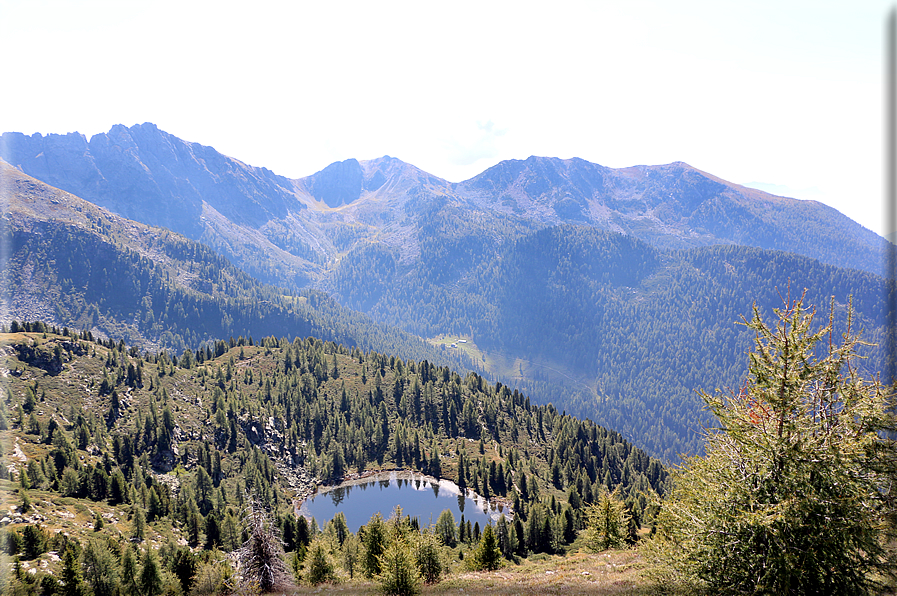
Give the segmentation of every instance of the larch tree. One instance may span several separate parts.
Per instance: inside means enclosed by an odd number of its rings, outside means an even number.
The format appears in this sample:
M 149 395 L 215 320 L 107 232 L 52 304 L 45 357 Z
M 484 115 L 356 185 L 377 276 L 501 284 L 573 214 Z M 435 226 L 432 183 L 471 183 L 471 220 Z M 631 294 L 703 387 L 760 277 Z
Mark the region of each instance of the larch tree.
M 476 570 L 494 571 L 502 566 L 502 555 L 492 524 L 487 524 L 483 532 L 480 541 L 471 558 L 471 567 Z
M 619 498 L 618 489 L 611 493 L 603 489 L 597 503 L 586 506 L 585 513 L 587 525 L 584 535 L 585 544 L 593 551 L 598 552 L 613 548 L 625 548 L 630 518 L 623 501 Z
M 801 297 L 776 309 L 772 325 L 764 321 L 755 306 L 752 320 L 744 324 L 756 333 L 747 379 L 739 391 L 702 396 L 719 422 L 719 428 L 706 431 L 705 455 L 688 459 L 673 475 L 672 487 L 657 517 L 657 535 L 650 548 L 659 579 L 667 586 L 676 584 L 693 593 L 738 594 L 870 594 L 878 591 L 881 580 L 895 570 L 887 541 L 893 537 L 894 487 L 897 453 L 893 439 L 895 426 L 892 395 L 878 379 L 865 379 L 859 372 L 858 351 L 864 344 L 850 331 L 852 309 L 848 309 L 846 332 L 836 339 L 834 299 L 828 325 L 813 326 L 814 312 L 806 310 Z

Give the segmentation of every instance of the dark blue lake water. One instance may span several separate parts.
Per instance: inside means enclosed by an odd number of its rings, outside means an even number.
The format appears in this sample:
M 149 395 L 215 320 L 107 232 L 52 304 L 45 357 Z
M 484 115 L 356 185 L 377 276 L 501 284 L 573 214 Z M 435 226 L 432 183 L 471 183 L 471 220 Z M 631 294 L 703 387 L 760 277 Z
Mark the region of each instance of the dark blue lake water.
M 434 524 L 443 510 L 451 510 L 457 524 L 462 514 L 472 524 L 479 522 L 481 528 L 491 521 L 496 521 L 503 512 L 510 517 L 508 508 L 491 506 L 482 498 L 468 490 L 464 495 L 455 483 L 408 472 L 386 472 L 365 479 L 353 480 L 313 496 L 302 503 L 298 512 L 307 517 L 314 517 L 321 528 L 341 510 L 345 516 L 350 530 L 356 533 L 360 526 L 366 524 L 375 513 L 380 512 L 384 519 L 388 519 L 396 505 L 402 506 L 403 514 L 418 518 L 421 527 Z

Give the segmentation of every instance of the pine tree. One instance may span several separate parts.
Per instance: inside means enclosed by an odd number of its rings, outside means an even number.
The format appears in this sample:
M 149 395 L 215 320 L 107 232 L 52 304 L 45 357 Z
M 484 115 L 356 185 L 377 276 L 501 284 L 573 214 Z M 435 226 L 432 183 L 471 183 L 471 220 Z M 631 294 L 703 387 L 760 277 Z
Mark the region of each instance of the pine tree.
M 667 585 L 677 583 L 722 594 L 867 594 L 879 592 L 874 572 L 887 572 L 889 563 L 884 547 L 894 526 L 887 521 L 894 510 L 895 457 L 893 400 L 879 381 L 861 378 L 856 353 L 863 344 L 850 332 L 851 313 L 840 342 L 835 341 L 834 314 L 827 325 L 814 331 L 813 312 L 806 311 L 802 298 L 775 310 L 774 324 L 768 326 L 755 307 L 753 319 L 745 324 L 756 333 L 747 380 L 737 393 L 702 396 L 720 423 L 719 430 L 706 432 L 705 456 L 688 459 L 673 476 L 672 489 L 657 518 L 657 536 L 650 550 L 658 577 Z

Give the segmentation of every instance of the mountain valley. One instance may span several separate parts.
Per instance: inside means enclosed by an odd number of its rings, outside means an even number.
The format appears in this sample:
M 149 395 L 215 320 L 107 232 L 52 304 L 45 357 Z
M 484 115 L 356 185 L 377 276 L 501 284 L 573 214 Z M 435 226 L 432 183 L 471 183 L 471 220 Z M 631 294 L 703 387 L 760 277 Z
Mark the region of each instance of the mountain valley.
M 469 180 L 452 184 L 393 157 L 338 162 L 306 178 L 289 179 L 175 137 L 148 123 L 95 136 L 3 134 L 0 138 L 0 276 L 3 293 L 0 320 L 0 458 L 0 594 L 159 594 L 280 593 L 339 586 L 342 591 L 403 593 L 461 591 L 645 594 L 658 587 L 643 571 L 655 545 L 671 540 L 669 517 L 711 437 L 752 435 L 799 452 L 810 438 L 782 431 L 803 406 L 790 406 L 775 420 L 768 407 L 790 384 L 810 383 L 815 400 L 807 412 L 837 439 L 842 411 L 893 385 L 897 284 L 882 275 L 894 247 L 825 205 L 773 196 L 727 182 L 682 163 L 613 169 L 579 160 L 533 157 L 498 164 Z M 485 526 L 433 512 L 434 522 L 384 511 L 353 532 L 340 514 L 322 524 L 301 515 L 300 502 L 320 488 L 384 471 L 412 471 L 454 483 L 460 492 L 499 503 L 507 515 Z M 770 322 L 797 303 L 814 309 L 813 331 L 831 324 L 827 338 L 795 356 L 775 346 L 757 356 L 756 316 Z M 861 415 L 843 417 L 871 425 L 859 451 L 872 458 L 875 474 L 897 476 L 886 421 L 864 405 Z M 826 373 L 786 370 L 782 379 L 757 378 L 757 363 L 787 358 L 806 364 L 824 358 Z M 704 391 L 741 410 L 735 428 L 719 428 Z M 808 459 L 795 456 L 753 474 L 759 488 Z M 855 358 L 842 371 L 836 339 L 862 333 Z M 890 488 L 874 483 L 873 493 L 879 517 L 893 511 Z M 247 583 L 264 556 L 274 583 Z M 801 489 L 835 486 L 814 472 Z M 818 500 L 812 499 L 809 523 L 819 525 Z M 403 572 L 408 583 L 401 589 L 388 588 Z M 859 383 L 840 395 L 844 378 Z M 833 462 L 850 459 L 837 448 Z M 822 402 L 834 390 L 835 406 Z
M 389 156 L 362 162 L 350 158 L 309 177 L 290 181 L 263 168 L 254 168 L 195 143 L 187 143 L 150 125 L 118 127 L 89 141 L 81 136 L 3 134 L 2 157 L 24 171 L 143 224 L 165 225 L 208 247 L 263 283 L 276 300 L 235 289 L 238 284 L 191 279 L 190 292 L 215 287 L 219 296 L 237 294 L 258 304 L 283 303 L 275 318 L 309 306 L 309 296 L 319 310 L 347 307 L 371 317 L 365 325 L 381 326 L 363 339 L 354 336 L 359 323 L 295 326 L 298 335 L 336 330 L 325 338 L 478 371 L 528 392 L 541 403 L 549 402 L 621 432 L 653 454 L 674 461 L 700 447 L 696 429 L 709 422 L 696 392 L 697 388 L 736 387 L 744 371 L 743 356 L 751 338 L 736 325 L 754 304 L 769 314 L 782 295 L 808 288 L 811 301 L 825 307 L 833 295 L 841 315 L 851 295 L 868 339 L 880 347 L 871 349 L 870 369 L 890 370 L 884 348 L 892 284 L 876 274 L 882 270 L 888 243 L 824 205 L 781 198 L 732 184 L 680 163 L 615 170 L 579 160 L 533 158 L 503 163 L 455 185 Z M 147 327 L 142 286 L 128 298 L 110 335 L 179 351 L 197 342 L 243 334 L 263 335 L 264 316 L 254 323 L 233 313 L 203 315 L 181 329 L 157 323 Z M 9 270 L 15 280 L 10 316 L 103 332 L 96 315 L 84 315 L 113 282 L 89 291 L 71 274 L 43 283 L 48 289 L 59 281 L 75 280 L 66 292 L 44 293 L 43 304 L 63 304 L 80 299 L 79 306 L 66 306 L 69 312 L 29 311 L 20 300 L 23 293 L 33 304 L 36 259 L 57 264 L 58 258 L 35 246 L 13 253 L 20 261 Z M 476 353 L 442 347 L 439 336 L 467 337 Z M 208 252 L 203 271 L 228 266 Z M 88 255 L 57 240 L 48 243 L 71 255 Z M 176 279 L 187 280 L 198 265 L 183 263 Z M 216 320 L 205 332 L 196 327 L 198 320 Z M 129 244 L 130 251 L 145 254 L 147 249 Z M 71 214 L 60 214 L 54 221 L 64 222 Z M 159 307 L 172 299 L 154 298 Z

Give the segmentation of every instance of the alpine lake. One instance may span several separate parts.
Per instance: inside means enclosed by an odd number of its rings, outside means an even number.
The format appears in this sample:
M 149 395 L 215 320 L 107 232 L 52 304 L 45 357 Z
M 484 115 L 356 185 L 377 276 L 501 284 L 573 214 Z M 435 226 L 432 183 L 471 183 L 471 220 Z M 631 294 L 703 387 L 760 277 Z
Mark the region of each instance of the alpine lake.
M 451 511 L 457 525 L 462 516 L 473 525 L 478 522 L 481 528 L 490 523 L 495 523 L 502 514 L 511 519 L 511 509 L 505 505 L 490 503 L 481 496 L 468 489 L 464 491 L 453 482 L 408 471 L 389 471 L 345 481 L 334 487 L 325 487 L 299 504 L 298 513 L 309 519 L 314 518 L 321 529 L 339 512 L 343 512 L 350 531 L 357 532 L 360 526 L 367 524 L 373 515 L 379 512 L 385 520 L 389 518 L 396 506 L 401 506 L 402 515 L 417 519 L 420 527 L 433 526 L 443 510 Z

